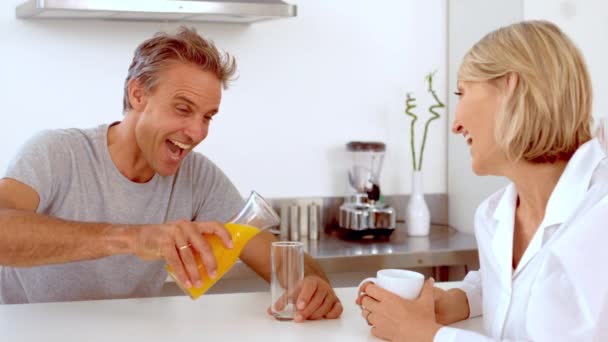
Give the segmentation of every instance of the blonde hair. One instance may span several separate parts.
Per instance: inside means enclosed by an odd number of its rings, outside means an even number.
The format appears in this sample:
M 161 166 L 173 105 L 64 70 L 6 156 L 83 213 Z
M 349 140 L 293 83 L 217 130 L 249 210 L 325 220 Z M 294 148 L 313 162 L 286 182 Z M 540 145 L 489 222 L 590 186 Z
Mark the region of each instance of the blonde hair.
M 525 21 L 498 29 L 488 34 L 472 47 L 465 56 L 458 74 L 458 81 L 492 81 L 512 73 L 517 74 L 519 79 L 512 95 L 505 99 L 497 115 L 495 130 L 495 140 L 509 160 L 516 161 L 522 159 L 534 162 L 553 162 L 557 160 L 569 160 L 579 146 L 591 139 L 591 124 L 592 88 L 589 75 L 581 52 L 567 36 L 555 25 L 546 21 Z
M 236 70 L 236 63 L 234 58 L 227 53 L 221 53 L 211 41 L 205 39 L 198 34 L 195 29 L 181 26 L 175 34 L 160 32 L 153 37 L 143 42 L 137 47 L 124 84 L 123 111 L 126 112 L 132 108 L 128 98 L 128 84 L 130 80 L 136 79 L 143 83 L 145 91 L 151 91 L 157 84 L 159 71 L 173 61 L 179 61 L 196 65 L 203 70 L 213 72 L 222 83 L 223 87 L 227 88 Z

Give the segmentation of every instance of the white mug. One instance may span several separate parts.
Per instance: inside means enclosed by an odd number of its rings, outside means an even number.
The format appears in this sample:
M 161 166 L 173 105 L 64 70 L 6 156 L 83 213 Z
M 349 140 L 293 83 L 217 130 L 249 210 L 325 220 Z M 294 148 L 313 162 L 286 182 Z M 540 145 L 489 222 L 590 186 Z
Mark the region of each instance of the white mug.
M 406 299 L 413 299 L 417 298 L 424 284 L 424 276 L 420 273 L 412 271 L 396 269 L 385 269 L 377 271 L 377 277 L 365 278 L 359 285 L 360 288 L 365 282 L 372 282 L 377 285 Z

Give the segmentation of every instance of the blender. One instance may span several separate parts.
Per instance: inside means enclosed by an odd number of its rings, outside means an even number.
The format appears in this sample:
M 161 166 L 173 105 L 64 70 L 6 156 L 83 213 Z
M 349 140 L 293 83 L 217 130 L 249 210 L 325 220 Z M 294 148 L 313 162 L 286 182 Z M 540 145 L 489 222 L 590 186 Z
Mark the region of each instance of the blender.
M 380 142 L 352 141 L 346 145 L 347 151 L 351 155 L 353 163 L 348 172 L 349 182 L 352 194 L 346 197 L 344 204 L 340 205 L 339 216 L 339 232 L 345 239 L 359 239 L 369 237 L 376 238 L 389 237 L 396 228 L 396 210 L 382 202 L 379 178 L 385 153 L 386 147 L 384 143 Z

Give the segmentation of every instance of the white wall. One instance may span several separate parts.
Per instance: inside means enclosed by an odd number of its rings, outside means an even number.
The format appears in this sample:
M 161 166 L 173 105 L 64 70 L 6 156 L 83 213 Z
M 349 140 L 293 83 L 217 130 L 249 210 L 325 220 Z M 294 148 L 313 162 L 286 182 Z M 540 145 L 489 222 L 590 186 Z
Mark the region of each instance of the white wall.
M 408 193 L 410 189 L 411 162 L 408 145 L 408 121 L 402 112 L 405 92 L 411 90 L 420 96 L 419 109 L 430 105 L 429 98 L 421 96 L 425 92 L 424 75 L 431 70 L 439 69 L 436 85 L 440 96 L 445 99 L 446 59 L 446 0 L 421 1 L 385 0 L 381 2 L 344 0 L 298 0 L 298 18 L 244 26 L 225 24 L 197 24 L 198 31 L 213 39 L 217 45 L 235 55 L 240 66 L 240 79 L 225 93 L 220 114 L 213 123 L 210 136 L 198 149 L 214 159 L 234 181 L 244 195 L 254 188 L 268 197 L 326 195 L 341 195 L 346 191 L 344 143 L 352 139 L 377 139 L 387 142 L 388 152 L 382 177 L 385 194 Z M 15 19 L 14 8 L 21 0 L 0 1 L 0 28 L 2 79 L 0 126 L 0 171 L 4 169 L 19 145 L 35 132 L 45 128 L 84 127 L 120 120 L 123 81 L 135 46 L 158 30 L 175 28 L 176 24 L 90 21 L 27 21 Z M 431 193 L 446 192 L 446 117 L 432 126 L 425 156 L 425 189 Z
M 453 120 L 458 99 L 453 93 L 457 91 L 457 72 L 462 59 L 468 50 L 487 33 L 500 27 L 522 20 L 523 13 L 522 0 L 507 1 L 501 0 L 455 0 L 449 1 L 448 10 L 448 59 L 449 79 L 448 83 L 449 95 L 449 119 L 448 130 Z M 479 177 L 472 173 L 470 151 L 461 135 L 455 136 L 448 131 L 448 180 L 449 224 L 462 232 L 473 232 L 474 213 L 477 207 L 487 196 L 506 184 L 506 179 L 497 177 Z
M 593 109 L 594 117 L 608 117 L 608 69 L 608 48 L 606 44 L 608 40 L 608 2 L 600 0 L 559 1 L 543 0 L 524 0 L 524 18 L 529 19 L 542 19 L 551 21 L 558 25 L 574 42 L 581 50 L 585 58 L 592 79 L 594 96 L 593 101 Z

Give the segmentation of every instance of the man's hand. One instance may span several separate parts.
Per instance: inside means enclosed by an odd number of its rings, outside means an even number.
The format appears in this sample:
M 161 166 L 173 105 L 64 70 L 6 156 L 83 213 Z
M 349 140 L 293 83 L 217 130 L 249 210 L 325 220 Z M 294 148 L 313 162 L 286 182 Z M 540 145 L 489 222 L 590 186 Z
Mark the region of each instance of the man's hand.
M 333 319 L 337 318 L 341 315 L 343 308 L 339 299 L 328 282 L 317 276 L 306 276 L 303 280 L 300 292 L 296 302 L 296 306 L 298 310 L 295 317 L 295 322 L 301 322 L 307 320 L 316 320 L 322 318 Z
M 193 286 L 202 287 L 202 275 L 195 258 L 195 254 L 199 254 L 208 276 L 214 278 L 217 274 L 217 266 L 215 257 L 209 244 L 204 235 L 217 235 L 227 248 L 232 248 L 233 244 L 229 233 L 220 222 L 192 222 L 183 220 L 170 223 L 155 225 L 145 225 L 134 229 L 134 254 L 145 260 L 151 260 L 164 257 L 179 281 L 184 287 L 189 288 Z
M 286 294 L 273 304 L 278 308 L 284 307 L 287 297 L 298 296 L 295 302 L 297 310 L 294 321 L 298 322 L 302 322 L 306 320 L 315 320 L 323 318 L 328 319 L 334 319 L 339 317 L 343 310 L 342 304 L 327 281 L 317 276 L 306 276 L 302 281 L 301 285 L 292 293 L 288 295 Z M 268 308 L 268 313 L 272 314 L 271 308 Z

